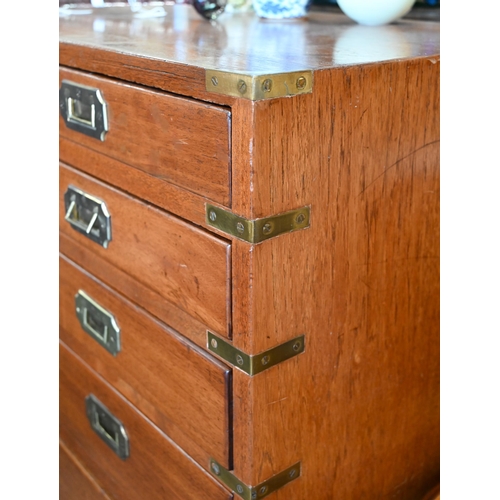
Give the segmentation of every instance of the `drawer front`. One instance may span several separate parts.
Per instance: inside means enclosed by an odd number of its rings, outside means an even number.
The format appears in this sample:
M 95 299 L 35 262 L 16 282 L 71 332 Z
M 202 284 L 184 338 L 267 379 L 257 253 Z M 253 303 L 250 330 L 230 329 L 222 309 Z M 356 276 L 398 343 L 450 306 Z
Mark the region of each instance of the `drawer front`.
M 61 343 L 60 348 L 60 394 L 59 407 L 60 437 L 74 455 L 112 498 L 136 500 L 140 498 L 151 500 L 197 500 L 201 498 L 209 500 L 228 500 L 234 498 L 206 472 L 181 451 L 156 427 L 133 406 Z M 110 444 L 115 440 L 126 442 L 127 454 L 121 459 Z
M 62 442 L 60 442 L 59 451 L 59 500 L 109 500 L 109 497 L 96 482 L 94 478 L 89 474 Z
M 72 82 L 63 87 L 60 97 L 61 110 L 60 117 L 60 135 L 94 150 L 119 160 L 151 175 L 225 205 L 230 206 L 230 152 L 231 114 L 226 109 L 105 78 L 93 76 L 78 71 L 60 68 L 60 89 L 63 82 Z M 105 115 L 108 131 L 104 133 L 103 140 L 90 136 L 76 128 L 70 128 L 71 124 L 91 121 L 91 114 Z M 105 104 L 105 112 L 93 109 L 87 101 L 87 88 L 99 90 L 99 97 L 93 97 L 96 103 L 101 99 Z M 76 87 L 83 86 L 78 100 Z M 71 158 L 61 158 L 66 162 L 71 164 Z
M 230 264 L 231 248 L 230 243 L 158 209 L 144 203 L 62 164 L 60 170 L 60 231 L 75 240 L 112 265 L 120 269 L 211 329 L 225 336 L 229 336 L 230 312 Z M 108 233 L 106 247 L 85 234 L 85 230 L 75 230 L 75 226 L 66 219 L 76 220 L 82 228 L 92 219 L 90 214 L 77 207 L 75 214 L 65 205 L 65 193 L 81 191 L 77 204 L 82 203 L 80 198 L 88 199 L 90 209 L 100 203 L 99 214 L 109 213 L 108 229 L 99 229 L 100 237 Z M 85 223 L 78 222 L 81 217 Z
M 204 351 L 165 326 L 62 256 L 60 260 L 60 337 L 65 344 L 136 406 L 163 431 L 205 468 L 211 456 L 229 468 L 230 405 L 231 375 L 230 369 Z

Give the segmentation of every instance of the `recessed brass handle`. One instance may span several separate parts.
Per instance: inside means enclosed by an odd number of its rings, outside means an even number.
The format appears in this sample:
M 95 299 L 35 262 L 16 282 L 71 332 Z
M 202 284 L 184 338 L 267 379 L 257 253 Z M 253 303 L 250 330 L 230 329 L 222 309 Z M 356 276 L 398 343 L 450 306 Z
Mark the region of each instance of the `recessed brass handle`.
M 59 101 L 60 111 L 67 127 L 99 140 L 103 141 L 108 130 L 108 120 L 107 105 L 103 98 L 101 90 L 65 80 L 63 80 L 61 86 L 59 96 Z
M 107 350 L 116 357 L 121 348 L 120 329 L 114 316 L 90 297 L 83 290 L 79 290 L 75 297 L 75 311 L 83 330 Z
M 73 186 L 69 186 L 64 196 L 65 210 L 65 220 L 69 222 L 74 229 L 106 248 L 111 240 L 111 218 L 105 202 Z
M 101 439 L 122 459 L 128 458 L 130 451 L 129 439 L 126 431 L 121 421 L 116 418 L 104 404 L 99 401 L 92 393 L 85 398 L 86 413 L 92 428 Z

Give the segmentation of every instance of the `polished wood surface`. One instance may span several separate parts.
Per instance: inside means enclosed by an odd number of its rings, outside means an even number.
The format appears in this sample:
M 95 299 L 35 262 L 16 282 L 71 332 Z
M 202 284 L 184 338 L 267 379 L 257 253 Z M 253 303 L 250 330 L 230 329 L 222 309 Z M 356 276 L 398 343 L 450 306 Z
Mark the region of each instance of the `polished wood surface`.
M 65 66 L 79 68 L 128 80 L 150 86 L 219 103 L 233 104 L 236 99 L 205 91 L 205 68 L 250 74 L 268 74 L 309 69 L 316 70 L 393 60 L 432 56 L 439 54 L 439 24 L 410 20 L 402 20 L 395 24 L 379 27 L 361 27 L 343 15 L 321 12 L 310 12 L 308 20 L 284 23 L 263 21 L 250 12 L 223 16 L 215 23 L 207 23 L 188 5 L 166 5 L 167 13 L 166 17 L 138 20 L 129 14 L 106 16 L 103 9 L 95 9 L 93 14 L 60 17 L 60 63 Z
M 65 80 L 99 89 L 106 103 L 109 125 L 104 142 L 67 128 L 61 114 L 59 118 L 59 128 L 61 136 L 108 156 L 115 158 L 156 178 L 203 196 L 224 205 L 230 205 L 230 112 L 226 109 L 174 96 L 102 77 L 91 76 L 79 71 L 60 69 L 59 81 Z
M 115 498 L 135 500 L 139 498 L 154 500 L 168 498 L 174 500 L 198 500 L 203 497 L 212 500 L 228 500 L 234 497 L 230 494 L 204 471 L 133 406 L 61 343 L 60 345 L 60 437 L 83 465 L 111 497 Z M 90 393 L 97 397 L 124 426 L 130 441 L 130 456 L 124 460 L 119 458 L 101 439 L 92 429 L 86 416 L 84 400 Z
M 206 326 L 180 308 L 165 300 L 163 296 L 153 290 L 147 285 L 130 276 L 126 271 L 110 265 L 107 260 L 94 253 L 92 249 L 60 232 L 59 245 L 60 252 L 68 257 L 100 280 L 115 289 L 130 300 L 147 310 L 156 317 L 201 347 L 206 347 Z
M 99 153 L 63 137 L 59 137 L 59 154 L 62 162 L 95 177 L 124 191 L 133 191 L 134 195 L 184 219 L 189 220 L 196 224 L 207 228 L 204 204 L 210 200 L 164 181 L 112 158 Z
M 230 327 L 230 246 L 227 242 L 199 229 L 111 187 L 99 182 L 61 163 L 60 170 L 60 227 L 62 233 L 82 244 L 114 266 L 122 270 L 198 320 L 216 332 L 228 336 Z M 112 240 L 106 249 L 75 230 L 64 219 L 64 194 L 70 185 L 104 201 L 111 216 Z
M 208 227 L 202 219 L 206 198 L 191 192 L 184 197 L 176 185 L 168 189 L 182 202 L 174 210 L 172 202 L 162 199 L 161 187 L 144 174 L 128 173 L 125 164 L 97 156 L 63 138 L 62 150 L 73 166 L 202 227 L 197 234 L 213 236 L 231 252 L 225 274 L 230 283 L 225 298 L 232 322 L 221 334 L 231 335 L 234 346 L 252 355 L 300 335 L 305 335 L 305 352 L 253 377 L 233 369 L 233 473 L 248 485 L 257 485 L 300 460 L 301 476 L 272 495 L 275 500 L 353 500 L 381 498 L 421 500 L 439 480 L 439 24 L 405 20 L 380 28 L 361 27 L 342 16 L 312 13 L 307 21 L 284 23 L 259 20 L 250 14 L 220 17 L 220 23 L 206 23 L 187 6 L 171 6 L 165 18 L 143 20 L 94 14 L 61 19 L 60 64 L 227 106 L 231 114 L 231 211 L 251 220 L 307 205 L 311 207 L 311 227 L 252 245 Z M 175 299 L 167 301 L 147 281 L 130 275 L 128 266 L 110 266 L 104 254 L 64 229 L 61 235 L 61 252 L 115 290 L 203 348 L 212 302 L 193 302 L 194 311 Z M 315 84 L 309 95 L 254 101 L 206 92 L 205 69 L 261 74 L 312 69 Z M 222 326 L 221 291 L 215 288 L 218 323 Z
M 59 448 L 59 500 L 109 500 L 108 496 L 96 482 L 94 478 L 88 473 L 64 444 L 60 441 Z
M 145 19 L 139 22 L 128 9 L 123 9 L 123 14 L 105 15 L 105 9 L 95 9 L 88 15 L 60 16 L 60 39 L 63 46 L 76 43 L 85 47 L 90 47 L 97 52 L 103 50 L 122 53 L 151 60 L 156 60 L 224 71 L 255 74 L 327 69 L 339 66 L 417 57 L 437 54 L 439 45 L 439 25 L 401 19 L 398 23 L 379 27 L 362 27 L 342 14 L 319 12 L 310 12 L 307 20 L 299 20 L 286 23 L 261 20 L 253 12 L 222 15 L 215 24 L 205 22 L 189 5 L 166 5 L 166 17 Z M 341 45 L 351 43 L 352 51 L 341 50 Z M 371 39 L 379 39 L 377 44 L 368 43 Z
M 433 488 L 425 497 L 423 500 L 440 500 L 440 486 L 439 484 Z
M 253 153 L 241 161 L 254 167 L 234 174 L 235 209 L 252 218 L 311 204 L 311 228 L 272 239 L 249 250 L 246 245 L 233 244 L 233 283 L 252 282 L 250 290 L 234 286 L 235 322 L 234 344 L 254 354 L 301 334 L 306 334 L 306 353 L 251 379 L 234 371 L 234 394 L 250 394 L 246 399 L 235 397 L 235 471 L 253 485 L 301 459 L 304 472 L 299 481 L 276 494 L 277 499 L 385 498 L 420 499 L 437 480 L 439 466 L 439 63 L 434 58 L 315 72 L 315 91 L 311 95 L 245 104 L 244 119 L 254 125 L 241 138 L 242 142 L 253 136 Z M 239 108 L 233 108 L 234 123 L 239 123 Z M 248 414 L 259 416 L 249 423 Z
M 60 338 L 92 368 L 102 376 L 170 437 L 174 440 L 204 467 L 208 466 L 209 458 L 213 457 L 226 468 L 230 468 L 230 435 L 233 424 L 230 420 L 231 398 L 231 370 L 178 334 L 157 321 L 145 312 L 113 291 L 67 259 L 62 255 L 59 268 L 60 282 Z M 83 330 L 75 311 L 75 296 L 80 289 L 115 317 L 120 329 L 121 350 L 115 357 Z

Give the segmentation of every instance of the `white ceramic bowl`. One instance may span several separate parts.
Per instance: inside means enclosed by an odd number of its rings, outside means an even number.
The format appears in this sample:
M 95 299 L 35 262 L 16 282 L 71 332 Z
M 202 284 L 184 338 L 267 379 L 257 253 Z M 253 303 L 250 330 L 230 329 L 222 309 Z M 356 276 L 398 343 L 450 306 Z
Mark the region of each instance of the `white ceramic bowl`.
M 343 12 L 349 17 L 360 24 L 364 25 L 375 26 L 386 24 L 393 22 L 404 16 L 410 11 L 416 0 L 337 0 L 338 5 Z

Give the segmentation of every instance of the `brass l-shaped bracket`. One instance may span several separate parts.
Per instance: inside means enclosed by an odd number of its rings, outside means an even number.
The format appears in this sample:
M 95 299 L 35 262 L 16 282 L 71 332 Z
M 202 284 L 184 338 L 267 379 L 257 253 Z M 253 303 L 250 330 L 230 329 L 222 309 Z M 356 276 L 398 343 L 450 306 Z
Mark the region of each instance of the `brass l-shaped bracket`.
M 305 348 L 305 336 L 302 335 L 261 353 L 256 355 L 250 355 L 236 348 L 232 344 L 208 331 L 207 332 L 207 348 L 227 362 L 251 376 L 253 376 L 266 370 L 303 352 Z
M 250 220 L 240 216 L 236 215 L 229 211 L 207 203 L 206 206 L 206 223 L 210 226 L 216 228 L 225 233 L 247 242 L 255 244 L 282 234 L 291 232 L 309 227 L 310 223 L 310 207 L 308 206 L 272 216 L 258 219 Z
M 215 477 L 232 491 L 238 494 L 244 500 L 259 500 L 274 492 L 300 476 L 301 472 L 301 463 L 299 462 L 256 486 L 248 486 L 242 482 L 228 470 L 223 467 L 213 459 L 210 459 L 209 467 L 210 471 Z
M 313 92 L 313 72 L 308 70 L 280 73 L 255 75 L 236 73 L 207 69 L 205 75 L 206 91 L 256 101 L 260 100 L 294 96 L 302 94 L 307 94 Z

